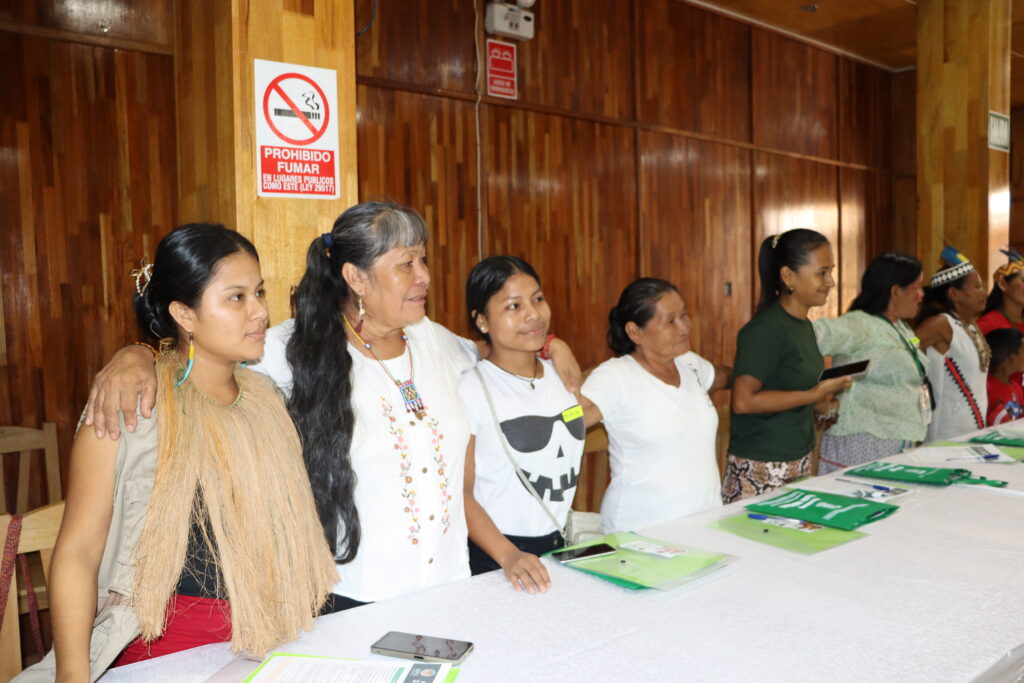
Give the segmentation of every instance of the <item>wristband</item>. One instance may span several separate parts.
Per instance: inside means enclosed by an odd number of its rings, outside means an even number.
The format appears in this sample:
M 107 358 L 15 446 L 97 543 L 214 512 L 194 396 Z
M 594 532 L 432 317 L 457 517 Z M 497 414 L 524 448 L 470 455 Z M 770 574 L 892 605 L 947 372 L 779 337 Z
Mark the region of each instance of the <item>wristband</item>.
M 547 336 L 544 344 L 538 353 L 539 357 L 544 360 L 551 360 L 551 343 L 557 336 L 553 333 L 549 333 Z
M 157 351 L 154 347 L 147 343 L 143 342 L 137 342 L 133 342 L 129 345 L 135 345 L 144 347 L 148 349 L 153 355 L 155 361 L 158 355 Z

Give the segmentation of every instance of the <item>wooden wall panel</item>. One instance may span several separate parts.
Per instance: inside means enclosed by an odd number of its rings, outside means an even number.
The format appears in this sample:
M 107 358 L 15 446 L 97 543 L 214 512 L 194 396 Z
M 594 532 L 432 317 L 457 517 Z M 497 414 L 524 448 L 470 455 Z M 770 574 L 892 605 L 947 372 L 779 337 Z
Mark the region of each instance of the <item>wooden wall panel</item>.
M 473 34 L 475 21 L 473 3 L 465 0 L 377 0 L 377 15 L 368 31 L 356 39 L 357 74 L 427 87 L 474 93 L 475 66 Z M 371 18 L 371 1 L 359 0 L 355 4 L 355 23 L 357 30 L 365 27 Z
M 754 231 L 754 250 L 755 256 L 763 238 L 794 228 L 811 228 L 827 236 L 832 244 L 837 267 L 837 282 L 839 273 L 839 250 L 838 169 L 830 165 L 756 151 L 754 193 L 755 202 Z M 812 311 L 812 317 L 828 317 L 838 315 L 838 293 L 834 288 L 826 305 Z
M 525 258 L 537 269 L 553 312 L 553 330 L 571 343 L 583 368 L 590 367 L 611 356 L 605 344 L 607 314 L 625 285 L 637 276 L 636 179 L 634 133 L 626 128 L 488 105 L 485 142 L 486 204 L 485 255 L 507 253 Z
M 460 334 L 469 334 L 465 303 L 465 279 L 477 259 L 478 251 L 474 104 L 462 101 L 364 86 L 359 86 L 357 95 L 358 111 L 359 201 L 389 198 L 415 208 L 425 219 L 430 231 L 428 254 L 432 277 L 428 306 L 430 317 Z
M 631 4 L 620 0 L 558 0 L 538 2 L 534 7 L 536 35 L 534 39 L 519 43 L 520 100 L 583 113 L 630 120 L 634 116 L 632 63 L 633 55 Z
M 70 2 L 66 0 L 3 0 L 0 4 L 0 23 L 29 28 L 46 29 L 108 40 L 131 41 L 171 49 L 173 41 L 173 0 L 90 0 L 86 2 Z
M 652 0 L 638 4 L 638 43 L 642 48 L 644 57 L 638 60 L 638 121 L 747 142 L 751 141 L 750 120 L 750 69 L 751 29 L 749 25 L 673 0 Z
M 74 427 L 88 392 L 89 381 L 115 349 L 138 336 L 130 303 L 135 283 L 127 274 L 144 254 L 152 258 L 156 242 L 175 225 L 176 165 L 172 58 L 128 52 L 0 33 L 0 92 L 23 94 L 7 101 L 0 115 L 0 286 L 2 291 L 4 353 L 0 357 L 0 423 L 37 427 L 44 421 L 56 421 L 59 427 L 62 467 L 65 472 Z M 30 505 L 41 503 L 41 478 L 36 480 Z
M 805 44 L 759 28 L 753 28 L 752 120 L 754 145 L 831 159 L 838 156 L 837 56 Z
M 921 258 L 917 250 L 916 114 L 916 71 L 907 71 L 891 76 L 891 111 L 890 122 L 891 156 L 889 162 L 892 170 L 891 195 L 891 213 L 887 229 L 880 231 L 876 238 L 876 245 L 879 251 L 894 250 Z
M 1010 242 L 1020 251 L 1024 252 L 1024 107 L 1019 107 L 1011 110 L 1011 135 L 1010 176 L 1011 210 L 1010 217 Z
M 642 132 L 640 136 L 640 203 L 643 219 L 642 275 L 663 278 L 676 284 L 689 307 L 693 320 L 692 345 L 695 351 L 712 362 L 731 365 L 735 352 L 735 339 L 740 327 L 749 320 L 752 310 L 753 265 L 751 261 L 750 170 L 750 152 L 745 149 L 670 135 Z
M 891 73 L 845 58 L 839 58 L 839 157 L 841 161 L 881 168 L 888 168 L 890 164 L 890 149 Z
M 840 312 L 846 312 L 860 290 L 860 278 L 868 263 L 877 255 L 892 248 L 887 244 L 890 203 L 890 179 L 886 173 L 844 168 L 839 170 L 840 184 L 840 220 L 839 281 Z

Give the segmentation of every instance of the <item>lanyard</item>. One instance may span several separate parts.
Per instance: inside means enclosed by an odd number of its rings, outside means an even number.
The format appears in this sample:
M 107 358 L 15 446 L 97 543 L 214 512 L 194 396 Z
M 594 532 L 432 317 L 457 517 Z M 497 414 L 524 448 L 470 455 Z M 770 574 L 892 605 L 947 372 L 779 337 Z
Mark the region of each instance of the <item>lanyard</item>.
M 913 346 L 909 342 L 900 331 L 896 324 L 884 316 L 879 316 L 887 322 L 894 330 L 897 334 L 907 350 L 913 359 L 921 380 L 925 381 L 927 374 L 919 357 L 917 349 Z

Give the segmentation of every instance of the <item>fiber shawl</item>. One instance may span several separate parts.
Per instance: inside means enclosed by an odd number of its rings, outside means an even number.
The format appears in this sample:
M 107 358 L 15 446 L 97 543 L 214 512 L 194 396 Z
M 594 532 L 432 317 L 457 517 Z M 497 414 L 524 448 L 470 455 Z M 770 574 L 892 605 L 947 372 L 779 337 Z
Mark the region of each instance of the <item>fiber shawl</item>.
M 168 600 L 176 587 L 186 559 L 189 530 L 193 520 L 206 529 L 204 516 L 208 516 L 212 537 L 205 540 L 222 573 L 224 589 L 231 605 L 232 649 L 261 657 L 266 651 L 296 638 L 301 630 L 307 630 L 338 576 L 316 511 L 302 456 L 300 440 L 282 400 L 268 380 L 252 371 L 240 369 L 234 373 L 241 393 L 233 406 L 218 405 L 187 380 L 180 388 L 173 385 L 179 366 L 174 353 L 165 353 L 157 360 L 158 390 L 158 452 L 153 491 L 135 556 L 136 568 L 131 604 L 138 616 L 143 640 L 150 641 L 164 633 Z M 203 505 L 190 504 L 200 493 Z

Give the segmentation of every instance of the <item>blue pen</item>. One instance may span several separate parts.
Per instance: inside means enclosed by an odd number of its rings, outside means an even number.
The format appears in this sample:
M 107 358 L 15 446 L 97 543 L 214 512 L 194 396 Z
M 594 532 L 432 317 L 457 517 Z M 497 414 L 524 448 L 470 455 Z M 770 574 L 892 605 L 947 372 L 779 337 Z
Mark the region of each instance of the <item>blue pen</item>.
M 865 482 L 860 482 L 852 480 L 847 479 L 837 478 L 836 481 L 842 481 L 848 483 L 852 483 L 856 484 L 860 486 L 864 486 L 869 487 L 875 490 L 884 491 L 889 491 L 893 490 L 889 487 L 877 484 L 872 484 Z
M 748 513 L 748 518 L 755 520 L 759 520 L 763 521 L 768 519 L 767 515 L 752 513 Z
M 987 454 L 983 456 L 982 456 L 984 460 L 990 460 L 999 458 L 999 454 Z

